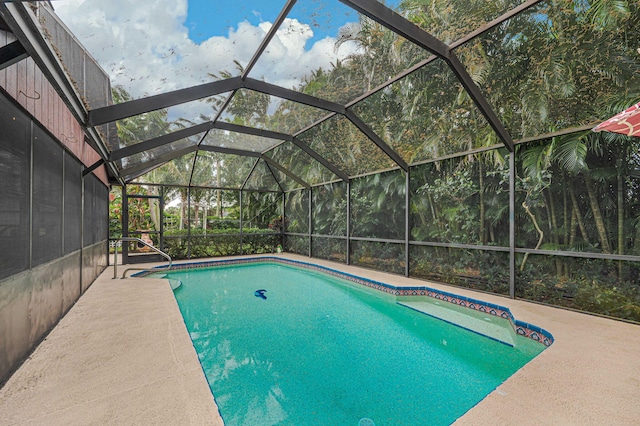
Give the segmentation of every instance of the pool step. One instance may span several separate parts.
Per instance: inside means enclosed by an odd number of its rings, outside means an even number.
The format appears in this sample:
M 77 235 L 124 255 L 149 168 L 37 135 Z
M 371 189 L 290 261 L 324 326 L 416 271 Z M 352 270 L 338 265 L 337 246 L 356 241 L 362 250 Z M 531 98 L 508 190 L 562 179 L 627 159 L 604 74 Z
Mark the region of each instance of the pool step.
M 396 303 L 409 308 L 449 323 L 487 337 L 512 347 L 515 346 L 515 332 L 508 320 L 492 315 L 451 304 L 451 303 L 434 300 L 411 301 L 403 300 Z

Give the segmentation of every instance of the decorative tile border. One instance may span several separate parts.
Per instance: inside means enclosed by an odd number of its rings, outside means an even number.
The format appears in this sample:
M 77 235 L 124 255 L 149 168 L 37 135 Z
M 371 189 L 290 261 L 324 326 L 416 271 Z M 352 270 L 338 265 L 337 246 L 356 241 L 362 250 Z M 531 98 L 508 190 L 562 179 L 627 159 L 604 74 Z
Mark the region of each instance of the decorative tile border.
M 294 266 L 321 272 L 396 296 L 425 296 L 503 318 L 509 320 L 516 333 L 548 346 L 552 344 L 554 339 L 551 333 L 537 326 L 515 319 L 509 308 L 475 299 L 462 296 L 424 286 L 408 287 L 398 287 L 315 264 L 277 257 L 266 256 L 260 257 L 183 263 L 173 265 L 170 271 L 203 268 L 226 267 L 230 266 L 269 262 Z M 152 270 L 138 273 L 132 276 L 143 277 L 156 272 Z

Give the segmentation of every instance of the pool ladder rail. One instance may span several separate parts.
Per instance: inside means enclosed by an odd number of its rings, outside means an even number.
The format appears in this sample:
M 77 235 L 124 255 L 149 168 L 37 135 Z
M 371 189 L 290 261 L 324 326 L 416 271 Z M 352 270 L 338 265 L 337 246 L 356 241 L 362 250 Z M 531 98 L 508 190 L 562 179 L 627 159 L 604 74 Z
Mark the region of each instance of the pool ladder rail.
M 133 237 L 124 237 L 110 240 L 113 244 L 114 248 L 114 274 L 113 279 L 118 278 L 117 269 L 117 264 L 118 246 L 120 242 L 136 242 L 145 245 L 165 258 L 169 261 L 169 264 L 162 267 L 154 268 L 140 268 L 132 267 L 125 269 L 122 275 L 122 279 L 126 278 L 127 272 L 135 270 L 140 271 L 149 271 L 158 272 L 171 269 L 172 264 L 172 260 L 170 256 L 166 253 L 160 250 L 154 246 L 139 238 Z

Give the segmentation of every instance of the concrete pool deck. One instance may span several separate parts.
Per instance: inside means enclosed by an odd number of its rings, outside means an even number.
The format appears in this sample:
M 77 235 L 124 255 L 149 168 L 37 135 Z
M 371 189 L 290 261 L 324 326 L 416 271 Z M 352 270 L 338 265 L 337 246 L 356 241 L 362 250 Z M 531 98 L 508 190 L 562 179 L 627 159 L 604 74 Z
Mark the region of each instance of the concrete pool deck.
M 0 390 L 0 425 L 79 425 L 96 424 L 223 425 L 169 285 L 161 279 L 112 279 L 113 269 L 108 267 Z M 459 425 L 497 424 L 502 425 L 637 425 L 640 417 L 640 326 L 531 303 L 403 277 L 301 256 L 287 254 L 278 256 L 317 264 L 397 286 L 427 286 L 508 307 L 516 318 L 542 327 L 553 334 L 555 343 L 517 372 L 455 423 Z

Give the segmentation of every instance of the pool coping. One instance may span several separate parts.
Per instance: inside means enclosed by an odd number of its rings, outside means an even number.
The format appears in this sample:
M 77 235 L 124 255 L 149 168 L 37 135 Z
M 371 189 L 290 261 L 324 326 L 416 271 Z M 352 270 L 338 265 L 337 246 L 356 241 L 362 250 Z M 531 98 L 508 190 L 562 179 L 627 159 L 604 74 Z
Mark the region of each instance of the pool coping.
M 508 307 L 495 304 L 477 299 L 439 290 L 426 286 L 396 286 L 383 282 L 363 277 L 313 263 L 272 256 L 253 256 L 231 259 L 211 260 L 173 264 L 170 269 L 166 269 L 166 265 L 155 266 L 152 270 L 135 273 L 133 277 L 144 277 L 156 273 L 170 271 L 205 268 L 226 267 L 236 265 L 242 265 L 260 263 L 276 263 L 299 267 L 320 272 L 399 297 L 429 297 L 466 308 L 502 318 L 508 320 L 516 334 L 530 339 L 549 347 L 554 343 L 554 337 L 550 332 L 538 326 L 516 319 Z M 468 329 L 489 338 L 493 337 Z
M 47 426 L 67 426 L 73 424 L 198 424 L 223 425 L 173 294 L 165 279 L 112 279 L 113 271 L 107 268 L 0 391 L 0 424 L 43 424 L 45 418 Z M 554 343 L 529 362 L 455 422 L 455 426 L 475 426 L 479 424 L 558 425 L 610 424 L 636 426 L 640 415 L 640 326 L 620 321 L 460 287 L 388 273 L 313 257 L 312 262 L 401 287 L 411 287 L 424 284 L 447 292 L 454 291 L 470 297 L 480 297 L 499 305 L 507 305 L 516 316 L 553 331 Z M 145 328 L 150 336 L 131 334 L 131 324 L 141 324 L 154 316 L 162 327 Z M 305 262 L 311 261 L 308 256 L 285 253 L 274 255 Z M 182 370 L 192 364 L 191 374 L 167 368 L 172 363 Z M 108 336 L 118 336 L 121 346 L 113 345 Z M 181 334 L 180 343 L 171 338 L 173 333 Z M 193 385 L 198 388 L 185 392 L 186 385 Z M 140 266 L 152 267 L 160 263 L 148 263 Z M 143 368 L 130 368 L 133 361 Z M 191 406 L 196 399 L 202 403 Z

